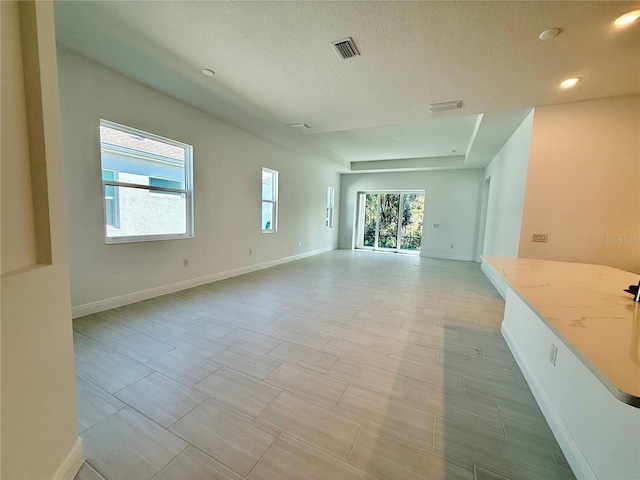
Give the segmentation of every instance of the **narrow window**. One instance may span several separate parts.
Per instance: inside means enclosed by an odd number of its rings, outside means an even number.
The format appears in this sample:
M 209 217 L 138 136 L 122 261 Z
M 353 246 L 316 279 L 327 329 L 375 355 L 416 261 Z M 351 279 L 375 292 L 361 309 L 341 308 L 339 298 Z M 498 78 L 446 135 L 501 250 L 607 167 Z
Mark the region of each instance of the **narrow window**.
M 100 120 L 100 133 L 101 161 L 105 216 L 106 243 L 118 243 L 187 238 L 193 238 L 192 146 L 111 122 Z
M 261 220 L 262 232 L 269 233 L 273 233 L 277 231 L 277 209 L 278 187 L 278 172 L 268 168 L 262 168 L 262 216 Z
M 329 228 L 333 228 L 334 211 L 335 203 L 335 191 L 333 187 L 327 187 L 326 210 L 326 226 Z
M 105 214 L 105 221 L 107 228 L 118 228 L 119 224 L 118 219 L 118 209 L 117 211 L 118 203 L 117 194 L 114 186 L 110 185 L 106 185 L 104 188 Z M 114 170 L 102 169 L 102 179 L 108 181 L 117 181 L 117 172 Z

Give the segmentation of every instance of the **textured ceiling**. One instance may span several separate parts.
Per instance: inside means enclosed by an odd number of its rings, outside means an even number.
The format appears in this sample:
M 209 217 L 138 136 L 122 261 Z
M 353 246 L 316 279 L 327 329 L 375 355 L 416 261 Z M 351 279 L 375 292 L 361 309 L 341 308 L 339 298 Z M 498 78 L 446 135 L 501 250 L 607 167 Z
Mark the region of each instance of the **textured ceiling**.
M 613 18 L 640 5 L 636 2 L 312 2 L 302 1 L 268 2 L 56 2 L 56 25 L 58 41 L 69 48 L 258 135 L 289 148 L 312 151 L 334 160 L 348 172 L 352 161 L 398 169 L 405 165 L 430 165 L 412 168 L 475 168 L 485 166 L 501 148 L 531 107 L 640 92 L 640 24 L 618 29 L 610 23 Z M 349 36 L 353 38 L 362 56 L 340 60 L 330 43 Z M 463 109 L 430 114 L 429 103 L 462 99 Z M 573 90 L 559 90 L 558 81 L 577 74 L 584 80 Z M 559 26 L 563 33 L 546 43 L 537 38 L 540 31 Z M 286 124 L 305 122 L 313 128 L 303 132 L 287 129 Z M 200 72 L 204 67 L 216 71 L 215 77 L 204 77 Z
M 468 149 L 475 125 L 478 120 L 478 115 L 442 118 L 437 121 L 431 119 L 418 122 L 336 131 L 314 134 L 315 138 L 326 145 L 330 145 L 334 151 L 349 161 L 354 162 L 359 161 L 386 160 L 402 158 L 441 157 L 464 154 Z

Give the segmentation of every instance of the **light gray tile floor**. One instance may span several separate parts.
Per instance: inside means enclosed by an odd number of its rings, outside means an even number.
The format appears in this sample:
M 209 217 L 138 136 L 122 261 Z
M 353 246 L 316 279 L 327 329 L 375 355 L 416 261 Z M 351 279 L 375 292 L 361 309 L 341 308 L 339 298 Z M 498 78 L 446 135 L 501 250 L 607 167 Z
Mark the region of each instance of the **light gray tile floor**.
M 152 479 L 289 479 L 364 480 L 429 479 L 570 480 L 574 477 L 499 330 L 505 304 L 475 263 L 366 252 L 335 251 L 74 320 L 79 423 L 87 460 L 76 479 L 137 480 Z

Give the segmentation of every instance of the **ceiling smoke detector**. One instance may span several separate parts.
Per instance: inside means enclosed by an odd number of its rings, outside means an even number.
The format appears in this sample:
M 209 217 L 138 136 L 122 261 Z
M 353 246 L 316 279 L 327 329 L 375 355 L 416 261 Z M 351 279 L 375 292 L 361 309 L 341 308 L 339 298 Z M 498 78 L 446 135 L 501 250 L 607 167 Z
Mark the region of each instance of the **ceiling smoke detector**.
M 463 102 L 459 100 L 457 101 L 452 101 L 430 104 L 429 107 L 429 111 L 432 112 L 461 108 Z
M 349 37 L 344 39 L 332 42 L 334 48 L 338 54 L 342 59 L 347 59 L 356 56 L 360 55 L 360 54 L 354 43 L 352 38 Z

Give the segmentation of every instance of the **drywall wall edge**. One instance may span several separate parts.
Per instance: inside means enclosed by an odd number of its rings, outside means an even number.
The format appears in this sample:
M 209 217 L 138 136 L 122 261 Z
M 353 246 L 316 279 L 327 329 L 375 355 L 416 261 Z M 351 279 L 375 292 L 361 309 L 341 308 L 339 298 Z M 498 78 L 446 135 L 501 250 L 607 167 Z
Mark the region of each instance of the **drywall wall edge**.
M 72 318 L 76 318 L 149 299 L 183 290 L 241 275 L 268 268 L 326 252 L 333 250 L 332 246 L 316 250 L 275 260 L 247 266 L 170 284 L 157 287 L 99 301 L 72 307 Z
M 85 459 L 84 455 L 82 438 L 78 437 L 77 441 L 57 471 L 52 480 L 73 480 L 81 467 Z

